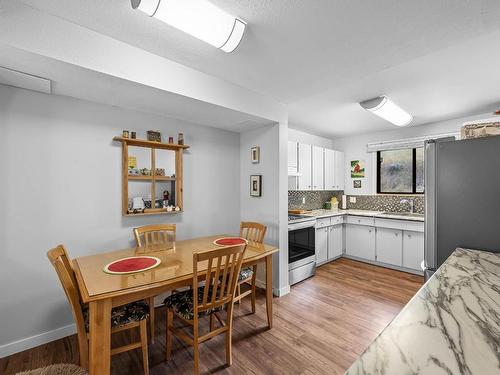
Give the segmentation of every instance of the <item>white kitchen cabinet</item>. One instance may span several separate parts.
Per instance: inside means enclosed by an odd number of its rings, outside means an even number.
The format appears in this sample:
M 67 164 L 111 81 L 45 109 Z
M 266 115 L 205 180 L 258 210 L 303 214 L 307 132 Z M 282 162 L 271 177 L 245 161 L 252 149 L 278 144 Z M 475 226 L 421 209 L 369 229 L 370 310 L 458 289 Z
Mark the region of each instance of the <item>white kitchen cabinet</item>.
M 329 227 L 325 227 L 321 228 L 317 228 L 315 232 L 315 242 L 316 262 L 318 265 L 327 261 L 328 257 L 328 235 Z
M 328 240 L 328 260 L 336 258 L 342 255 L 343 249 L 343 225 L 341 224 L 339 225 L 334 225 L 329 227 Z
M 298 181 L 298 190 L 312 190 L 312 145 L 302 144 L 299 143 L 298 148 L 298 170 L 299 174 Z
M 376 227 L 376 261 L 393 265 L 400 266 L 402 265 L 402 250 L 403 242 L 402 237 L 403 231 L 398 229 L 382 228 Z
M 375 228 L 371 226 L 348 224 L 346 226 L 346 254 L 360 258 L 375 261 Z
M 312 190 L 324 190 L 324 149 L 316 146 L 312 146 Z
M 338 151 L 334 151 L 334 164 L 335 162 L 334 171 L 334 186 L 335 186 L 334 190 L 344 190 L 345 188 L 345 168 L 346 170 L 344 152 Z
M 335 171 L 336 173 L 335 158 L 335 153 L 336 151 L 328 149 L 324 149 L 324 186 L 325 190 L 337 190 L 336 188 Z
M 297 170 L 298 162 L 298 144 L 297 142 L 289 141 L 288 144 L 288 166 L 289 170 L 293 169 Z
M 424 233 L 419 232 L 407 231 L 403 231 L 403 242 L 402 263 L 404 267 L 416 270 L 421 270 L 421 263 L 424 258 Z

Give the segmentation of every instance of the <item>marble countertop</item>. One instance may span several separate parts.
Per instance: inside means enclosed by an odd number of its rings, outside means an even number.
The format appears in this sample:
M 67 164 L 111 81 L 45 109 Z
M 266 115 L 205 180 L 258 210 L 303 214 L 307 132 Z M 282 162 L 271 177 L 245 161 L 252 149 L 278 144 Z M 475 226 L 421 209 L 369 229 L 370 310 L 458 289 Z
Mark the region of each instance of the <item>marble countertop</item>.
M 397 375 L 401 374 L 440 375 L 438 374 L 456 375 L 460 374 L 473 375 L 500 374 L 500 254 L 466 249 L 457 249 L 356 361 L 345 373 L 349 375 L 374 374 Z
M 323 218 L 335 216 L 348 215 L 364 216 L 381 218 L 403 220 L 413 221 L 417 221 L 424 222 L 424 215 L 409 216 L 405 213 L 389 212 L 378 211 L 356 210 L 352 209 L 348 210 L 336 209 L 331 210 L 323 209 L 316 209 L 318 210 L 307 211 L 302 214 L 307 215 L 313 216 L 317 218 Z

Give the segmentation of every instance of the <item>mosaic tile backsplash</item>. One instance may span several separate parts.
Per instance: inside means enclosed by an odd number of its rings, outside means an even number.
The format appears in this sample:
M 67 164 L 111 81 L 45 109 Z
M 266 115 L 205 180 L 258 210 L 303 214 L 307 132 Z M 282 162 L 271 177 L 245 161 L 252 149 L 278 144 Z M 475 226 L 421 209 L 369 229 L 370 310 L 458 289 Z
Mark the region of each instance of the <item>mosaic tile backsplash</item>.
M 371 210 L 375 211 L 398 212 L 408 212 L 410 209 L 410 203 L 401 203 L 401 199 L 409 199 L 414 201 L 414 212 L 424 214 L 424 196 L 386 195 L 350 195 L 347 199 L 347 208 L 350 209 Z M 356 197 L 356 203 L 349 203 L 349 197 L 354 196 Z
M 323 204 L 328 201 L 334 196 L 336 196 L 340 203 L 343 191 L 304 191 L 288 190 L 288 208 L 292 209 L 311 210 L 323 208 Z M 305 198 L 305 203 L 301 203 L 303 198 Z
M 398 212 L 406 212 L 410 210 L 409 203 L 401 203 L 401 199 L 412 199 L 414 202 L 414 212 L 424 214 L 424 196 L 388 195 L 349 195 L 347 198 L 347 209 L 355 209 L 375 211 Z M 341 202 L 343 191 L 304 191 L 288 190 L 288 209 L 294 209 L 313 210 L 323 208 L 323 204 L 334 196 Z M 356 196 L 356 203 L 349 203 L 349 197 Z M 301 203 L 303 198 L 305 198 L 305 203 Z

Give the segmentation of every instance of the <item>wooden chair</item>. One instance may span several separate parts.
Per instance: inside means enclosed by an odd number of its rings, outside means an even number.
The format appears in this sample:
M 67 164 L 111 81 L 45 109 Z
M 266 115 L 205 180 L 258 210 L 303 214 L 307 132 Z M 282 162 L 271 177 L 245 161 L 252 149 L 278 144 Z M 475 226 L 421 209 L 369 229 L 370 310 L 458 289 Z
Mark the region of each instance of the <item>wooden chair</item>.
M 176 238 L 176 224 L 158 224 L 156 225 L 149 225 L 137 228 L 134 229 L 134 234 L 137 246 L 156 246 L 169 243 L 170 242 L 175 242 Z M 150 307 L 150 327 L 151 343 L 154 344 L 155 340 L 155 305 L 154 301 L 155 297 L 149 297 L 147 301 Z M 170 240 L 168 239 L 170 234 Z
M 234 295 L 246 245 L 199 252 L 193 254 L 193 289 L 170 295 L 165 301 L 167 309 L 166 354 L 167 361 L 171 358 L 172 342 L 172 333 L 194 348 L 194 373 L 199 374 L 199 344 L 220 334 L 226 333 L 226 361 L 229 367 L 232 363 L 231 342 L 233 305 Z M 192 327 L 192 338 L 181 329 L 177 329 L 173 327 L 174 314 L 183 320 L 187 325 Z M 210 316 L 210 326 L 208 334 L 200 335 L 199 328 L 199 317 Z M 204 271 L 201 272 L 203 286 L 198 287 L 198 271 L 200 263 L 208 264 L 206 274 L 203 278 Z M 225 306 L 227 311 L 226 321 L 222 320 L 218 314 Z M 215 328 L 214 316 L 220 324 L 220 328 Z
M 256 297 L 256 284 L 257 264 L 250 267 L 245 267 L 240 271 L 236 293 L 235 298 L 235 303 L 241 303 L 242 299 L 251 294 L 251 303 L 252 313 L 255 313 Z M 267 228 L 265 225 L 255 222 L 240 222 L 240 237 L 246 238 L 249 242 L 263 243 Z M 250 285 L 251 289 L 241 293 L 241 285 L 246 283 Z
M 79 348 L 80 366 L 88 369 L 89 362 L 88 327 L 88 307 L 81 304 L 80 293 L 71 262 L 63 245 L 60 245 L 55 248 L 48 251 L 47 255 L 55 269 L 68 299 L 77 328 L 77 335 Z M 147 329 L 146 320 L 148 316 L 148 305 L 143 302 L 137 302 L 117 307 L 112 309 L 112 328 L 111 333 L 114 333 L 139 327 L 140 333 L 140 341 L 112 349 L 110 354 L 113 355 L 142 347 L 143 367 L 145 375 L 149 375 L 147 335 Z

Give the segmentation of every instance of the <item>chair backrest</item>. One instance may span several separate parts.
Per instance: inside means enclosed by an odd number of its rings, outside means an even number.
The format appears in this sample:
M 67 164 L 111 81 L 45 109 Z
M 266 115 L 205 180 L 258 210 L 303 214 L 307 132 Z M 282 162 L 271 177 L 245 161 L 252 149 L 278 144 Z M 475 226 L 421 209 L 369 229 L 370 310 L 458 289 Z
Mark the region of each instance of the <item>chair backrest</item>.
M 239 272 L 240 272 L 245 250 L 247 245 L 236 246 L 200 252 L 193 253 L 193 286 L 194 316 L 197 317 L 199 312 L 211 309 L 232 302 L 237 284 Z M 207 262 L 207 268 L 205 280 L 205 285 L 202 300 L 198 301 L 198 271 L 200 262 Z
M 86 363 L 88 356 L 88 349 L 86 331 L 81 302 L 80 293 L 71 262 L 63 245 L 60 245 L 47 252 L 47 256 L 54 267 L 70 304 L 75 322 L 76 322 L 79 346 L 80 354 L 80 365 L 86 368 Z
M 137 228 L 134 229 L 134 235 L 136 240 L 137 246 L 149 246 L 160 245 L 165 244 L 171 242 L 175 242 L 176 238 L 176 224 L 158 224 L 156 225 L 149 225 Z M 171 235 L 171 239 L 169 241 L 169 234 Z
M 259 243 L 263 243 L 267 228 L 265 225 L 255 222 L 240 222 L 240 237 L 245 238 L 250 241 Z

